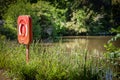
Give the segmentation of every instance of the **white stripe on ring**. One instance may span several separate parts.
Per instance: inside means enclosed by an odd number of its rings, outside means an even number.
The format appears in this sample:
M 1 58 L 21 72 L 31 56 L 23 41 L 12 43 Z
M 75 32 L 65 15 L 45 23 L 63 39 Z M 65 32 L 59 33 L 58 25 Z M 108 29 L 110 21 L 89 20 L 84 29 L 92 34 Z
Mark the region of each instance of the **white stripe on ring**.
M 19 24 L 19 35 L 21 35 L 21 29 L 20 31 L 21 27 L 21 24 Z
M 26 35 L 25 35 L 26 37 L 28 32 L 27 23 L 25 27 L 26 27 Z

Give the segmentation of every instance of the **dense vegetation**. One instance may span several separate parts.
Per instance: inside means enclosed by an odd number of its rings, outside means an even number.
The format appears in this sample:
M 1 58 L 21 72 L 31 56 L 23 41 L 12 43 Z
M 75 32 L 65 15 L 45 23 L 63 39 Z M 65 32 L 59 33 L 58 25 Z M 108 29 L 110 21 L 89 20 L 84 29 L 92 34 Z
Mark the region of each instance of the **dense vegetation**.
M 15 39 L 16 37 L 16 29 L 17 25 L 16 22 L 19 15 L 31 15 L 33 23 L 33 29 L 34 39 L 44 39 L 48 38 L 52 39 L 56 38 L 60 36 L 77 35 L 106 35 L 111 34 L 110 30 L 112 29 L 110 28 L 117 28 L 119 25 L 119 0 L 77 0 L 63 0 L 59 1 L 55 0 L 2 0 L 1 3 L 3 3 L 0 7 L 2 8 L 0 11 L 1 12 L 0 16 L 2 17 L 0 18 L 4 20 L 4 25 L 0 27 L 0 34 L 4 36 L 9 39 Z
M 98 57 L 96 56 L 92 53 L 87 52 L 87 50 L 85 50 L 78 48 L 82 45 L 78 45 L 80 46 L 74 48 L 71 50 L 65 45 L 60 42 L 56 44 L 52 45 L 49 45 L 50 47 L 43 45 L 45 44 L 39 43 L 32 43 L 30 49 L 30 62 L 27 64 L 26 65 L 25 58 L 25 47 L 24 45 L 20 45 L 16 42 L 6 41 L 1 41 L 0 46 L 0 69 L 2 69 L 6 70 L 6 72 L 5 74 L 9 76 L 12 80 L 109 80 L 113 77 L 112 74 L 112 70 L 111 72 L 109 68 L 110 68 L 108 64 L 106 66 L 105 61 L 107 60 L 103 57 Z
M 120 0 L 0 0 L 0 69 L 3 69 L 7 71 L 6 75 L 8 75 L 13 79 L 20 79 L 27 80 L 25 79 L 39 80 L 43 79 L 48 80 L 73 80 L 80 78 L 84 80 L 100 80 L 108 79 L 110 80 L 115 77 L 120 78 L 120 74 L 119 71 L 114 71 L 115 70 L 117 70 L 120 66 L 120 48 L 116 47 L 111 43 L 119 38 L 120 38 Z M 24 59 L 25 55 L 20 53 L 22 53 L 26 52 L 25 51 L 23 44 L 19 46 L 17 43 L 10 41 L 6 40 L 8 39 L 12 40 L 11 39 L 15 40 L 17 37 L 17 19 L 19 15 L 29 15 L 32 17 L 33 27 L 33 39 L 37 41 L 42 39 L 45 40 L 55 40 L 59 38 L 57 37 L 64 36 L 89 35 L 111 35 L 116 34 L 116 36 L 111 39 L 108 44 L 105 45 L 107 52 L 105 53 L 105 57 L 97 59 L 98 58 L 91 57 L 94 55 L 88 55 L 88 52 L 85 50 L 81 50 L 77 48 L 76 48 L 71 51 L 66 51 L 68 50 L 65 45 L 63 47 L 61 43 L 54 46 L 48 47 L 44 47 L 39 43 L 33 43 L 31 47 L 31 60 L 29 64 L 26 64 Z M 113 73 L 111 71 L 109 66 L 112 65 L 114 68 Z M 105 65 L 106 64 L 105 60 L 106 61 L 111 65 Z

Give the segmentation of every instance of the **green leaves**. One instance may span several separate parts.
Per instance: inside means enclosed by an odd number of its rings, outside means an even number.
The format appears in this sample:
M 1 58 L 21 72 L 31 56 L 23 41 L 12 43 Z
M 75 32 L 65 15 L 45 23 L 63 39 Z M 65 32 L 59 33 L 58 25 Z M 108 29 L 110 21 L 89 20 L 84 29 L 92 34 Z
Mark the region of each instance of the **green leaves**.
M 27 2 L 27 3 L 23 1 L 18 1 L 17 3 L 13 4 L 10 5 L 5 15 L 4 16 L 5 23 L 4 26 L 5 30 L 6 28 L 5 35 L 8 36 L 6 37 L 11 39 L 12 37 L 13 39 L 17 37 L 17 19 L 19 15 L 30 15 L 32 17 L 33 27 L 33 35 L 34 33 L 33 38 L 36 39 L 40 38 L 41 33 L 41 29 L 39 23 L 38 24 L 39 19 L 38 16 L 35 15 L 38 13 L 34 12 L 37 10 L 35 9 L 36 10 L 33 9 L 31 4 Z M 12 35 L 7 35 L 10 34 Z M 16 37 L 13 37 L 14 36 Z
M 117 71 L 118 66 L 119 67 L 120 64 L 119 62 L 120 62 L 120 47 L 116 47 L 113 43 L 113 42 L 117 41 L 118 39 L 120 39 L 120 26 L 119 27 L 117 27 L 117 29 L 115 29 L 113 28 L 111 29 L 111 32 L 113 32 L 113 33 L 117 33 L 117 35 L 115 35 L 114 37 L 109 40 L 107 45 L 107 44 L 104 46 L 106 48 L 107 51 L 106 52 L 105 54 L 107 59 L 108 59 L 109 62 L 113 65 L 115 69 L 113 70 L 113 72 L 116 76 L 113 76 L 116 77 L 116 79 L 119 79 L 119 77 L 117 78 L 117 76 L 119 76 L 119 71 Z

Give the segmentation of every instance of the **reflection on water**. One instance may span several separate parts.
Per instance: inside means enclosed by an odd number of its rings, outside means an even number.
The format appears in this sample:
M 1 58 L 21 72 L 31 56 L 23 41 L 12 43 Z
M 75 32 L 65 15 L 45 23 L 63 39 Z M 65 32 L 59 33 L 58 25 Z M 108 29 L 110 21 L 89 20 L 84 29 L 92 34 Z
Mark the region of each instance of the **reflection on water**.
M 63 42 L 65 42 L 64 45 L 65 43 L 66 47 L 73 49 L 73 48 L 77 48 L 78 47 L 82 49 L 86 49 L 90 52 L 97 53 L 95 54 L 100 56 L 99 52 L 100 53 L 106 52 L 105 51 L 104 45 L 108 43 L 108 39 L 109 40 L 113 37 L 109 36 L 82 36 L 80 37 L 63 37 Z M 119 47 L 120 47 L 119 43 L 120 45 L 120 40 L 117 41 L 113 43 L 115 44 L 115 45 Z

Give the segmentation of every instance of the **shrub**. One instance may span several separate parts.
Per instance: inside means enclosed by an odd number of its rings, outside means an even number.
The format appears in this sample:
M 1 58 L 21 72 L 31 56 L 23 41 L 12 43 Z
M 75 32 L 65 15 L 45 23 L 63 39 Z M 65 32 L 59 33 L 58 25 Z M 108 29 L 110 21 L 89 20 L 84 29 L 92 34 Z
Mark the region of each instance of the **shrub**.
M 71 21 L 68 21 L 66 24 L 66 28 L 68 28 L 69 30 L 73 30 L 78 33 L 75 35 L 78 35 L 79 33 L 83 33 L 87 32 L 86 23 L 85 25 L 86 14 L 84 10 L 82 9 L 78 10 L 77 10 L 72 13 L 73 18 L 72 16 Z
M 33 36 L 35 39 L 40 37 L 40 31 L 41 33 L 40 28 L 40 26 L 38 22 L 39 19 L 36 15 L 36 14 L 35 10 L 32 9 L 32 5 L 30 3 L 26 3 L 22 1 L 19 1 L 15 4 L 11 4 L 8 9 L 5 15 L 4 16 L 5 21 L 4 28 L 7 30 L 5 34 L 11 34 L 6 36 L 10 38 L 13 38 L 11 37 L 16 38 L 17 34 L 16 36 L 17 31 L 16 27 L 17 29 L 17 19 L 19 15 L 31 15 L 31 16 L 33 20 L 32 19 L 33 23 L 33 34 L 36 36 Z M 14 36 L 16 37 L 13 37 Z
M 17 32 L 16 28 L 17 24 L 16 26 L 17 17 L 20 15 L 31 15 L 33 23 L 33 38 L 36 39 L 52 37 L 53 38 L 60 32 L 61 32 L 64 25 L 61 23 L 65 21 L 64 14 L 65 10 L 60 9 L 56 9 L 56 8 L 50 5 L 50 3 L 44 1 L 40 1 L 35 4 L 26 3 L 22 1 L 18 2 L 15 4 L 11 4 L 8 9 L 5 15 L 4 16 L 5 21 L 4 28 L 6 29 L 5 34 L 6 35 L 8 36 L 6 37 L 13 38 L 11 37 L 16 38 L 16 34 Z M 51 31 L 49 29 L 50 27 Z M 46 36 L 47 35 L 49 36 Z
M 112 38 L 109 40 L 108 44 L 105 45 L 104 47 L 105 47 L 107 51 L 106 51 L 105 55 L 107 58 L 109 62 L 110 62 L 114 69 L 113 70 L 114 76 L 112 76 L 116 79 L 119 79 L 120 78 L 119 75 L 119 70 L 120 62 L 119 64 L 120 60 L 120 48 L 115 46 L 113 43 L 114 42 L 118 40 L 120 40 L 120 27 L 116 28 L 118 29 L 113 29 L 113 27 L 111 31 L 117 33 L 117 35 L 116 35 Z
M 32 3 L 28 2 L 21 0 L 23 1 L 18 1 L 17 3 L 13 4 L 10 5 L 5 15 L 4 16 L 5 21 L 6 21 L 4 25 L 5 31 L 5 35 L 10 38 L 16 38 L 17 35 L 15 34 L 17 33 L 16 26 L 17 17 L 20 15 L 31 15 L 33 23 L 33 37 L 35 40 L 38 39 L 54 39 L 57 37 L 67 35 L 77 35 L 82 34 L 86 35 L 87 31 L 88 32 L 92 34 L 100 32 L 104 32 L 105 30 L 104 24 L 108 23 L 104 19 L 104 14 L 95 12 L 92 10 L 86 7 L 80 8 L 78 10 L 78 4 L 76 9 L 74 4 L 72 7 L 68 0 L 68 5 L 67 3 L 65 4 L 66 6 L 65 8 L 61 8 L 56 6 L 51 5 L 51 3 L 46 1 L 39 1 L 36 3 Z M 61 1 L 62 3 L 65 1 Z M 80 6 L 80 3 L 79 4 Z

